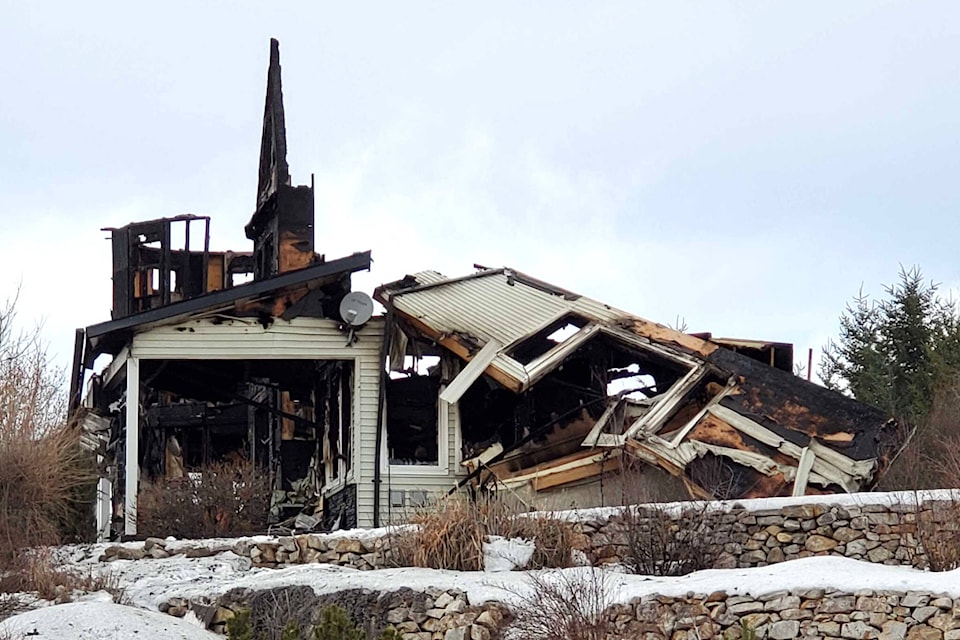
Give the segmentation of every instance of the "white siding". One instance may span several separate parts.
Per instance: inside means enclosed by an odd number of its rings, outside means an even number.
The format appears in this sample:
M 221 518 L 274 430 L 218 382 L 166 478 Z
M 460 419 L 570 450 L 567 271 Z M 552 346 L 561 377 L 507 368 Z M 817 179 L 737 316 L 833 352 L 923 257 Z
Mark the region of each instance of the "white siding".
M 426 472 L 422 474 L 410 474 L 410 467 L 403 469 L 407 472 L 402 475 L 390 472 L 391 466 L 385 466 L 382 475 L 380 502 L 381 506 L 381 525 L 404 521 L 412 512 L 409 491 L 426 492 L 431 499 L 448 492 L 466 473 L 460 465 L 461 458 L 460 451 L 459 422 L 456 405 L 451 405 L 448 421 L 449 427 L 447 435 L 448 439 L 446 473 Z M 405 492 L 404 498 L 407 506 L 403 508 L 392 507 L 390 501 L 390 490 Z M 372 526 L 372 520 L 370 525 L 361 522 L 360 526 Z M 392 467 L 395 471 L 398 467 Z

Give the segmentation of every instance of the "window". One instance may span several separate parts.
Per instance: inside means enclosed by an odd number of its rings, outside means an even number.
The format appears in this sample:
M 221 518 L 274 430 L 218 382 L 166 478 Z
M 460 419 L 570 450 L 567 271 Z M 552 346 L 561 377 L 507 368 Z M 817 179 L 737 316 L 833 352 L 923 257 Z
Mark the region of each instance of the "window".
M 387 382 L 386 399 L 388 410 L 386 418 L 387 437 L 386 441 L 388 462 L 392 465 L 417 466 L 440 466 L 441 457 L 440 426 L 438 404 L 441 383 L 440 358 L 435 356 L 420 357 L 406 356 L 401 370 L 392 372 Z

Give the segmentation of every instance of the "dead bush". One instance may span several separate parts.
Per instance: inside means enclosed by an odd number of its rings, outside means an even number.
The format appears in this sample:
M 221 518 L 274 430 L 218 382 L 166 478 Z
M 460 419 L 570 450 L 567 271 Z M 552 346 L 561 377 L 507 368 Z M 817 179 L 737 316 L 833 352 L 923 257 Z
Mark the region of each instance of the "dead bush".
M 244 534 L 262 530 L 266 526 L 271 492 L 268 474 L 245 460 L 213 463 L 184 478 L 159 479 L 141 488 L 138 503 L 138 523 L 142 533 L 149 536 L 193 538 L 217 537 Z
M 435 502 L 412 515 L 408 521 L 417 527 L 397 529 L 391 536 L 391 560 L 397 566 L 413 566 L 464 571 L 478 571 L 483 569 L 483 544 L 489 535 L 534 540 L 535 549 L 529 568 L 566 567 L 571 565 L 574 534 L 571 524 L 545 514 L 529 514 L 521 503 L 495 495 L 485 494 L 474 499 L 460 493 Z
M 922 553 L 914 563 L 920 567 L 934 572 L 947 571 L 960 568 L 960 497 L 954 496 L 950 498 L 922 501 L 922 494 L 915 493 L 915 508 L 916 536 Z
M 636 574 L 659 576 L 678 576 L 713 567 L 714 559 L 709 544 L 709 529 L 708 502 L 694 503 L 675 503 L 671 505 L 654 504 L 626 506 L 621 509 L 619 515 L 623 522 L 628 556 L 623 559 L 623 564 Z
M 571 570 L 547 571 L 529 574 L 529 590 L 511 589 L 515 602 L 513 609 L 515 617 L 506 634 L 507 640 L 605 640 L 616 632 L 615 626 L 605 617 L 604 612 L 611 603 L 609 577 L 603 569 L 582 568 Z

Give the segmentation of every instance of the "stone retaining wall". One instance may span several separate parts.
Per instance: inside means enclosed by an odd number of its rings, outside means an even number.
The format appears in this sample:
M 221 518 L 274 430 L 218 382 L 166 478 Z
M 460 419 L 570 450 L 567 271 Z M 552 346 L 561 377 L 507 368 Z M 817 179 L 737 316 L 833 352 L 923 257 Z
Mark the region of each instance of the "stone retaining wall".
M 761 596 L 728 596 L 722 592 L 678 598 L 656 596 L 629 604 L 613 606 L 605 612 L 606 619 L 615 629 L 608 638 L 628 638 L 640 640 L 701 640 L 709 638 L 739 639 L 745 628 L 753 630 L 757 639 L 785 640 L 795 638 L 822 640 L 833 638 L 895 640 L 960 640 L 960 601 L 943 594 L 890 591 L 859 591 L 854 594 L 812 589 L 793 592 L 782 591 Z
M 232 591 L 215 602 L 175 598 L 161 605 L 160 611 L 182 618 L 190 610 L 212 631 L 225 634 L 226 622 L 242 609 L 251 609 L 253 620 L 273 620 L 279 629 L 292 619 L 299 621 L 304 629 L 316 623 L 320 613 L 326 606 L 337 605 L 345 609 L 352 620 L 364 629 L 367 637 L 374 638 L 388 625 L 400 632 L 403 640 L 492 640 L 501 636 L 502 629 L 509 623 L 511 616 L 508 608 L 498 603 L 488 603 L 472 607 L 463 591 L 429 588 L 422 592 L 406 588 L 390 592 L 380 592 L 364 589 L 352 589 L 317 597 L 309 587 L 294 586 L 258 591 Z
M 917 531 L 917 520 L 933 522 L 940 529 L 957 526 L 960 515 L 960 500 L 927 499 L 919 510 L 913 503 L 914 494 L 862 494 L 863 504 L 854 504 L 848 496 L 831 505 L 827 496 L 822 501 L 798 503 L 789 499 L 764 501 L 760 510 L 755 503 L 692 503 L 687 508 L 678 504 L 664 506 L 648 505 L 637 507 L 642 515 L 625 517 L 621 509 L 597 509 L 559 514 L 575 529 L 574 544 L 595 565 L 616 563 L 628 559 L 631 539 L 641 527 L 668 519 L 676 529 L 696 529 L 698 543 L 715 568 L 762 566 L 815 555 L 841 556 L 872 563 L 927 567 L 927 558 Z M 271 567 L 317 562 L 368 570 L 389 567 L 389 535 L 378 537 L 366 533 L 353 538 L 342 535 L 310 534 L 273 538 L 241 539 L 214 547 L 175 543 L 175 548 L 162 539 L 148 539 L 141 548 L 122 546 L 108 548 L 102 560 L 160 557 L 178 553 L 203 556 L 228 550 L 250 559 L 255 566 Z
M 913 504 L 865 504 L 861 506 L 820 504 L 787 505 L 776 509 L 753 510 L 748 507 L 736 506 L 725 511 L 693 506 L 681 513 L 652 507 L 638 507 L 652 519 L 667 518 L 681 527 L 697 530 L 697 537 L 717 568 L 762 566 L 805 557 L 826 555 L 841 556 L 872 563 L 924 567 L 927 559 L 917 534 L 917 518 L 944 524 L 957 517 L 952 504 L 930 502 L 920 512 Z M 588 556 L 595 564 L 616 563 L 628 557 L 630 538 L 636 534 L 638 518 L 611 513 L 598 518 L 587 518 L 576 523 L 576 528 L 584 534 Z
M 960 600 L 945 594 L 918 592 L 862 590 L 854 593 L 809 589 L 776 592 L 758 596 L 729 596 L 724 592 L 676 597 L 654 596 L 608 608 L 601 617 L 608 625 L 607 639 L 658 640 L 704 640 L 709 638 L 740 639 L 749 631 L 758 639 L 781 640 L 800 638 L 810 640 L 847 639 L 910 640 L 960 640 Z M 513 613 L 499 602 L 472 606 L 463 591 L 430 589 L 423 593 L 405 589 L 387 593 L 364 590 L 350 590 L 313 598 L 308 604 L 298 599 L 299 610 L 317 611 L 332 603 L 347 609 L 354 621 L 364 627 L 369 637 L 375 637 L 386 626 L 397 628 L 404 640 L 494 640 L 509 628 Z M 224 623 L 241 607 L 251 608 L 251 594 L 228 594 L 218 603 L 197 602 L 175 599 L 160 607 L 162 611 L 181 617 L 191 610 L 213 630 L 223 633 Z M 256 592 L 257 596 L 272 595 L 277 603 L 282 589 Z

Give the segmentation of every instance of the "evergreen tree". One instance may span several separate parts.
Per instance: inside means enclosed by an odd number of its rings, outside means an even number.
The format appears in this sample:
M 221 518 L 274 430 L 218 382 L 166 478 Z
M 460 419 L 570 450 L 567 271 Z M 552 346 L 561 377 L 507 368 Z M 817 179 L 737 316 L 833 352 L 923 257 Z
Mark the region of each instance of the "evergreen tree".
M 919 267 L 901 270 L 898 283 L 885 287 L 885 298 L 875 302 L 860 291 L 840 317 L 840 332 L 837 341 L 831 340 L 824 349 L 819 372 L 826 387 L 848 393 L 859 400 L 875 405 L 893 415 L 907 420 L 921 429 L 930 410 L 938 387 L 952 380 L 960 369 L 960 310 L 954 301 L 940 296 L 937 283 L 925 283 Z

